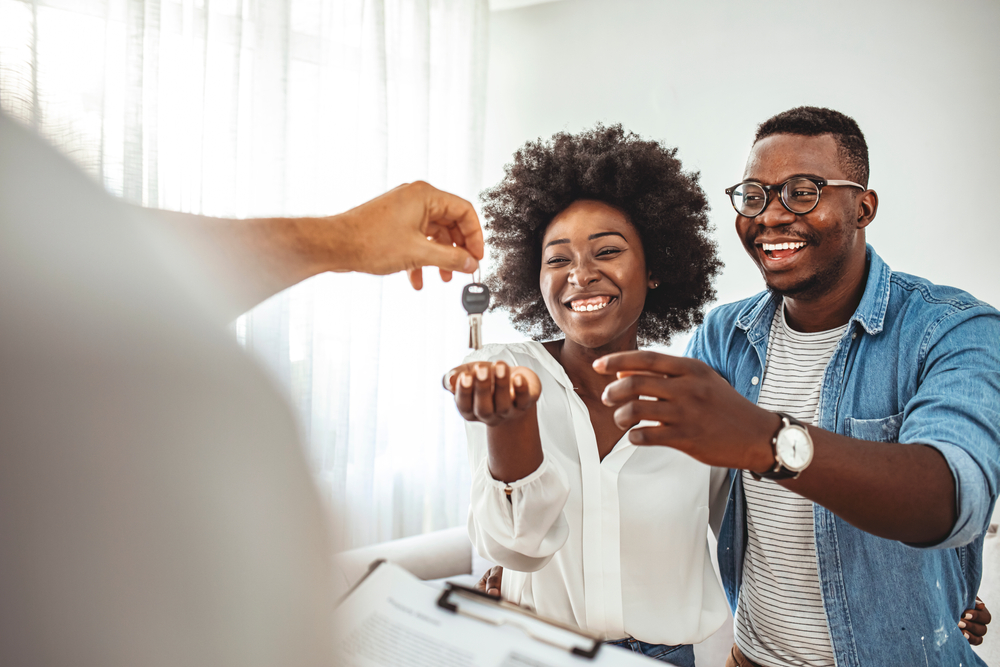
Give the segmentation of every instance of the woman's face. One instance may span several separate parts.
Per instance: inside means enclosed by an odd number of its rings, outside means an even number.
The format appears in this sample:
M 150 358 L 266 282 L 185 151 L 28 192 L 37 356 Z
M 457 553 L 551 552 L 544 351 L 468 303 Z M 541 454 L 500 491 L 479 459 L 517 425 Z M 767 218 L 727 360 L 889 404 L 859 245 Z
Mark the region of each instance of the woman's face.
M 540 276 L 540 288 L 548 311 L 568 340 L 589 348 L 599 348 L 627 336 L 634 337 L 650 283 L 642 245 L 637 232 L 620 211 L 604 203 L 591 200 L 578 200 L 557 215 L 549 225 L 544 235 Z

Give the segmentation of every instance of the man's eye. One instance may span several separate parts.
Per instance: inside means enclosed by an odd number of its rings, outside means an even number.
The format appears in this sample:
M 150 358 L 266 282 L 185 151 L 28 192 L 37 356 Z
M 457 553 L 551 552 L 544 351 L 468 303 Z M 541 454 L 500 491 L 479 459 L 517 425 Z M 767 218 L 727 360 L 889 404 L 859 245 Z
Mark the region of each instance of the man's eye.
M 758 201 L 763 199 L 763 196 L 758 194 L 747 194 L 742 198 L 747 202 L 753 202 Z

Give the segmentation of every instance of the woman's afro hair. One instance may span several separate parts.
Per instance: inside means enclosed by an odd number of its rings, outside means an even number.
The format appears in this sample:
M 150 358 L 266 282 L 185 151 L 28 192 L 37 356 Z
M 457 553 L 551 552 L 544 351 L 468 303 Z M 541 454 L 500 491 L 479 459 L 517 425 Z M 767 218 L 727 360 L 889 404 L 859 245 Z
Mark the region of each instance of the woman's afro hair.
M 648 292 L 637 332 L 643 344 L 666 344 L 673 334 L 701 323 L 704 307 L 716 297 L 711 281 L 723 266 L 716 256 L 716 243 L 709 237 L 708 205 L 695 173 L 683 172 L 674 148 L 643 139 L 617 125 L 606 127 L 600 124 L 579 134 L 558 133 L 549 141 L 530 141 L 515 153 L 514 162 L 505 166 L 505 177 L 497 186 L 482 192 L 483 210 L 496 265 L 486 282 L 492 293 L 494 306 L 511 312 L 514 327 L 532 338 L 543 340 L 556 338 L 560 331 L 546 309 L 539 286 L 542 253 L 541 242 L 550 221 L 577 200 L 597 200 L 619 209 L 638 231 L 652 279 L 659 282 L 659 287 Z

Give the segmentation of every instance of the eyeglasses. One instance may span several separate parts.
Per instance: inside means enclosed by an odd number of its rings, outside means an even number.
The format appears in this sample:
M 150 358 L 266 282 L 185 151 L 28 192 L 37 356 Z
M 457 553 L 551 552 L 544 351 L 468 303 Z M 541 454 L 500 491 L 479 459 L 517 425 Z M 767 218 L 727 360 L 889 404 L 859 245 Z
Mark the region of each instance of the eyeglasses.
M 754 218 L 763 212 L 769 203 L 771 191 L 777 191 L 783 207 L 790 212 L 797 214 L 806 214 L 813 210 L 819 203 L 822 188 L 826 186 L 846 186 L 859 188 L 865 191 L 865 187 L 855 182 L 843 180 L 830 180 L 808 177 L 794 177 L 781 184 L 775 185 L 764 185 L 755 181 L 745 181 L 726 189 L 726 194 L 730 196 L 733 207 L 743 217 Z

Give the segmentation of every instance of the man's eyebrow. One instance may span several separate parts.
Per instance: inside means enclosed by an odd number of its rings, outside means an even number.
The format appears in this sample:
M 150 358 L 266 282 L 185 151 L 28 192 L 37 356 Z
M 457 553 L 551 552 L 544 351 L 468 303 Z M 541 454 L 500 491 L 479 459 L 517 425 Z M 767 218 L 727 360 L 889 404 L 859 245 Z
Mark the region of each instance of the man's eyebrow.
M 609 231 L 592 234 L 588 237 L 588 241 L 607 236 L 615 235 L 620 237 L 627 242 L 627 240 L 622 233 L 615 231 Z M 570 243 L 570 239 L 566 238 L 555 239 L 546 244 L 543 249 L 547 248 L 553 245 L 560 244 L 566 244 Z
M 789 176 L 778 182 L 779 183 L 783 183 L 794 178 L 811 178 L 823 180 L 826 180 L 825 177 L 812 173 L 797 173 Z M 750 176 L 744 178 L 742 182 L 750 182 L 763 183 L 765 182 L 761 179 Z

